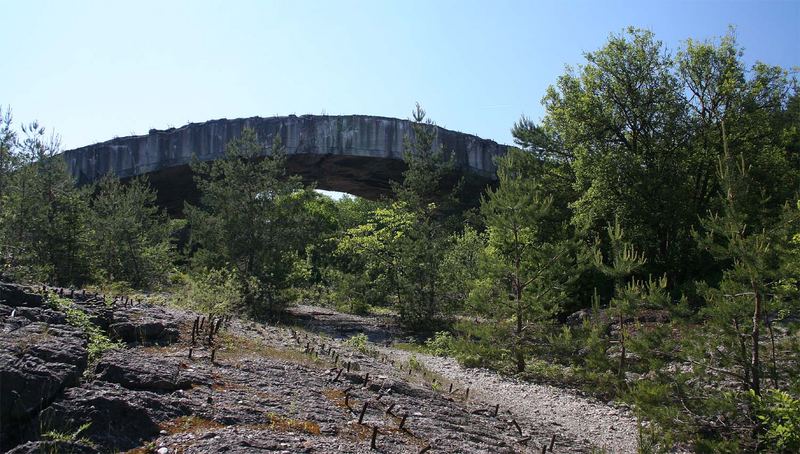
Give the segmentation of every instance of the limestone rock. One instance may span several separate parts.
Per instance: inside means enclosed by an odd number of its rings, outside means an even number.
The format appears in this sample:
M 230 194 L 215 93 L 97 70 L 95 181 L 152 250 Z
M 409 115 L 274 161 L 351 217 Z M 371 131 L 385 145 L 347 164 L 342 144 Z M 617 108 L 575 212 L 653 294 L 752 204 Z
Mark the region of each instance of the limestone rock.
M 5 446 L 8 441 L 17 437 L 19 428 L 23 425 L 67 386 L 75 384 L 86 366 L 87 360 L 86 340 L 80 330 L 64 325 L 51 325 L 39 322 L 32 322 L 5 333 L 0 339 L 0 410 L 0 446 Z
M 20 445 L 8 452 L 8 454 L 34 454 L 49 453 L 72 454 L 95 454 L 100 451 L 88 445 L 76 442 L 56 441 L 34 441 Z
M 55 402 L 41 413 L 38 420 L 39 424 L 53 430 L 69 432 L 87 422 L 93 422 L 81 435 L 107 450 L 127 450 L 141 445 L 146 441 L 159 435 L 160 429 L 157 422 L 168 420 L 188 413 L 188 407 L 153 392 L 128 390 L 119 385 L 99 381 L 95 381 L 80 387 L 67 389 L 62 398 Z
M 133 390 L 144 390 L 160 392 L 165 391 L 174 391 L 180 389 L 189 389 L 194 384 L 209 382 L 208 378 L 192 370 L 175 358 L 171 358 L 142 354 L 136 354 L 129 351 L 110 351 L 101 358 L 95 369 L 97 379 L 121 385 L 126 388 Z

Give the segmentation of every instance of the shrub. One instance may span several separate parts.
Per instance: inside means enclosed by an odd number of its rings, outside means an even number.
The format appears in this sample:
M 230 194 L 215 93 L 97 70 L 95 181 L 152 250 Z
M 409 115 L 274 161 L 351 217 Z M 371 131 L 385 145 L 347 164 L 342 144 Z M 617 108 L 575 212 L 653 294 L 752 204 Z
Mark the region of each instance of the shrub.
M 496 368 L 503 371 L 510 362 L 510 351 L 498 339 L 508 334 L 507 326 L 499 323 L 492 324 L 467 321 L 461 321 L 454 326 L 459 336 L 453 338 L 453 354 L 458 362 L 465 367 L 479 367 Z
M 186 307 L 204 313 L 220 315 L 230 313 L 243 307 L 244 296 L 241 290 L 241 283 L 233 271 L 226 269 L 202 269 L 190 274 L 177 274 L 172 278 L 179 286 L 179 290 L 176 294 L 176 302 L 179 306 Z
M 79 426 L 78 429 L 71 433 L 56 431 L 53 430 L 42 433 L 42 438 L 47 440 L 71 443 L 81 443 L 93 447 L 95 446 L 88 438 L 80 437 L 80 434 L 86 430 L 91 426 L 92 422 L 88 422 Z
M 454 338 L 448 331 L 442 331 L 435 333 L 434 337 L 428 339 L 425 343 L 427 350 L 432 354 L 436 356 L 449 356 L 453 354 L 454 350 Z
M 367 336 L 363 333 L 359 333 L 351 337 L 345 341 L 345 345 L 346 345 L 359 351 L 362 353 L 368 353 L 370 350 L 367 344 L 368 340 Z

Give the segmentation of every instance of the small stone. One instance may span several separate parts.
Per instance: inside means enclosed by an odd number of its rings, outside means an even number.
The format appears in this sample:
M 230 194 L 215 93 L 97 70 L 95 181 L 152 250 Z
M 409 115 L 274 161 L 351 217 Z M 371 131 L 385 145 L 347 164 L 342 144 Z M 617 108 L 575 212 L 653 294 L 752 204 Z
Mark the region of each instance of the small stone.
M 158 454 L 168 454 L 169 450 L 168 448 L 164 447 L 160 447 L 157 451 Z
M 161 430 L 159 433 L 162 435 L 166 435 L 169 433 L 165 430 Z

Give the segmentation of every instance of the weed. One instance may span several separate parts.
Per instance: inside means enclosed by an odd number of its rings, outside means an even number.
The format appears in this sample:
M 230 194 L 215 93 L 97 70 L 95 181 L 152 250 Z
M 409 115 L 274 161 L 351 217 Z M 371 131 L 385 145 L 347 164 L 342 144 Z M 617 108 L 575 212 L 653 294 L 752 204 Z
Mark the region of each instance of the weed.
M 298 431 L 307 433 L 313 435 L 320 435 L 320 428 L 318 424 L 312 421 L 298 420 L 289 418 L 273 413 L 268 413 L 267 417 L 269 421 L 267 428 L 270 430 L 286 432 L 291 431 Z
M 94 446 L 93 442 L 87 438 L 83 437 L 79 438 L 80 434 L 90 427 L 92 423 L 90 421 L 79 426 L 78 429 L 71 433 L 52 430 L 43 433 L 42 438 L 46 440 L 69 443 L 80 443 L 85 445 Z
M 191 433 L 205 431 L 224 427 L 224 425 L 212 420 L 196 416 L 183 416 L 160 424 L 160 428 L 170 434 L 183 433 Z
M 413 370 L 417 371 L 422 369 L 422 364 L 417 358 L 415 354 L 413 354 L 409 357 L 408 362 L 408 367 L 412 370 Z

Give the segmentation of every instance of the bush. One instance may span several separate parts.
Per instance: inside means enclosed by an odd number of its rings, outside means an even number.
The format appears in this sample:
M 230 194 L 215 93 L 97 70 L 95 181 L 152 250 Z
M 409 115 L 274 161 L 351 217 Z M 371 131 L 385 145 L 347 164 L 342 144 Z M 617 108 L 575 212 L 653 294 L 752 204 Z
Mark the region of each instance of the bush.
M 449 356 L 453 354 L 454 350 L 454 338 L 449 332 L 445 331 L 435 332 L 434 337 L 428 339 L 425 343 L 427 350 L 432 354 L 436 356 Z
M 422 370 L 423 366 L 421 362 L 418 359 L 415 354 L 413 354 L 409 357 L 408 362 L 408 367 L 412 370 L 417 371 Z
M 202 269 L 194 273 L 189 274 L 179 273 L 173 276 L 173 281 L 178 284 L 179 288 L 175 295 L 176 304 L 199 312 L 218 315 L 230 313 L 242 309 L 244 304 L 244 298 L 240 281 L 233 271 L 225 269 Z
M 367 336 L 363 333 L 359 333 L 351 337 L 345 341 L 345 345 L 355 349 L 362 353 L 367 353 L 371 350 L 368 346 L 368 340 Z
M 507 327 L 500 323 L 491 324 L 463 321 L 455 324 L 455 329 L 458 334 L 453 340 L 453 354 L 459 363 L 465 367 L 483 367 L 504 370 L 510 363 L 510 352 L 499 339 L 508 334 Z

